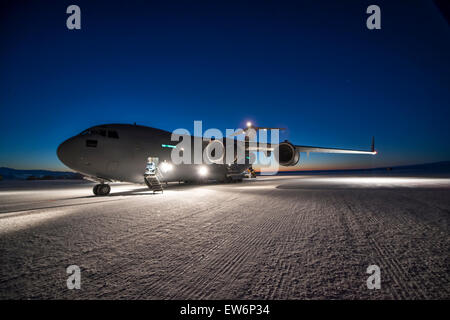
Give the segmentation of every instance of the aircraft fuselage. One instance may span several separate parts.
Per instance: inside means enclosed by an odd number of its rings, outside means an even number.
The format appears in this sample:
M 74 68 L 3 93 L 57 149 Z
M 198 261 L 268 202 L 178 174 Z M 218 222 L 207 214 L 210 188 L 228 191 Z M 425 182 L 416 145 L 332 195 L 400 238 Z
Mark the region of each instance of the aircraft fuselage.
M 149 157 L 157 158 L 159 162 L 171 162 L 171 153 L 174 147 L 178 143 L 171 140 L 171 133 L 163 130 L 138 125 L 116 124 L 110 124 L 92 127 L 65 141 L 58 147 L 57 154 L 59 159 L 68 167 L 84 175 L 102 182 L 111 181 L 120 181 L 138 183 L 144 183 L 144 174 Z M 191 181 L 200 179 L 197 169 L 201 164 L 180 164 L 173 166 L 173 170 L 161 173 L 160 181 Z M 207 179 L 225 180 L 229 169 L 226 164 L 209 164 Z M 243 172 L 251 165 L 234 165 L 235 172 Z M 184 136 L 188 139 L 203 139 L 198 137 Z M 202 145 L 205 146 L 205 141 L 201 141 Z

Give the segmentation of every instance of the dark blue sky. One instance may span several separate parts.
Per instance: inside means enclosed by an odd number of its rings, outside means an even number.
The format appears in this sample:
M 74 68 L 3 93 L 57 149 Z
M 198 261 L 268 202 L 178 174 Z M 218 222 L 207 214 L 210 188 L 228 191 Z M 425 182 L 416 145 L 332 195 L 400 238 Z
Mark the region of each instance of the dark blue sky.
M 304 163 L 304 168 L 363 167 L 431 162 L 450 159 L 450 28 L 436 6 L 430 1 L 226 1 L 125 1 L 121 4 L 111 1 L 14 1 L 3 3 L 0 15 L 0 127 L 0 167 L 64 169 L 56 156 L 56 148 L 60 142 L 90 126 L 103 123 L 137 123 L 171 131 L 177 128 L 193 129 L 193 120 L 202 120 L 204 128 L 237 128 L 250 119 L 259 125 L 289 127 L 282 137 L 298 144 L 337 147 L 369 148 L 371 136 L 375 135 L 379 155 L 375 157 L 346 155 L 311 155 Z M 66 7 L 74 3 L 81 7 L 82 30 L 70 31 L 66 28 Z M 381 7 L 382 30 L 369 31 L 366 27 L 366 7 L 375 3 Z

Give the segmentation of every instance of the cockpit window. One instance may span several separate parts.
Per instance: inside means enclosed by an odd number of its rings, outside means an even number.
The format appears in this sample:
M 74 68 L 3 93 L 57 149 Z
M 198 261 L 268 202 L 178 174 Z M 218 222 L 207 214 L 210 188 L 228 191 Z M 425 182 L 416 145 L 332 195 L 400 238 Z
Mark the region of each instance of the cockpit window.
M 109 138 L 113 138 L 118 139 L 119 137 L 117 131 L 113 131 L 109 130 L 108 132 L 108 136 Z
M 105 137 L 118 139 L 119 137 L 117 131 L 111 130 L 107 130 L 103 128 L 94 128 L 92 129 L 88 129 L 79 134 L 82 136 L 91 135 L 99 135 Z
M 91 147 L 96 148 L 97 146 L 97 140 L 86 140 L 86 147 Z
M 79 134 L 82 136 L 88 135 L 92 135 L 97 134 L 101 136 L 106 137 L 107 133 L 106 129 L 100 128 L 95 128 L 91 129 L 88 129 L 84 131 L 81 133 Z

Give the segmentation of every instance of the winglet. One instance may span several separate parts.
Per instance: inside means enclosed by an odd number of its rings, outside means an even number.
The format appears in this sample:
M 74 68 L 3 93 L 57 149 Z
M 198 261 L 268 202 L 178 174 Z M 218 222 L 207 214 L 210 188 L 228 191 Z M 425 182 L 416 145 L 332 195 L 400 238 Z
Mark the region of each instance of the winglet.
M 375 143 L 374 136 L 372 137 L 371 152 L 372 152 L 376 154 L 375 147 Z

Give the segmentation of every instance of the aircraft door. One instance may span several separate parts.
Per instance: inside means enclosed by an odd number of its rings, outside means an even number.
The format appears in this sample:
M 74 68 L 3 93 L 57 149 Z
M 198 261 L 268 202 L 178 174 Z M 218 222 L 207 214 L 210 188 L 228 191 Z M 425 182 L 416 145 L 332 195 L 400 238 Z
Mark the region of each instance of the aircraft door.
M 157 167 L 159 162 L 159 158 L 157 157 L 148 157 L 147 160 L 147 164 L 145 170 L 145 175 L 152 175 L 156 174 Z

